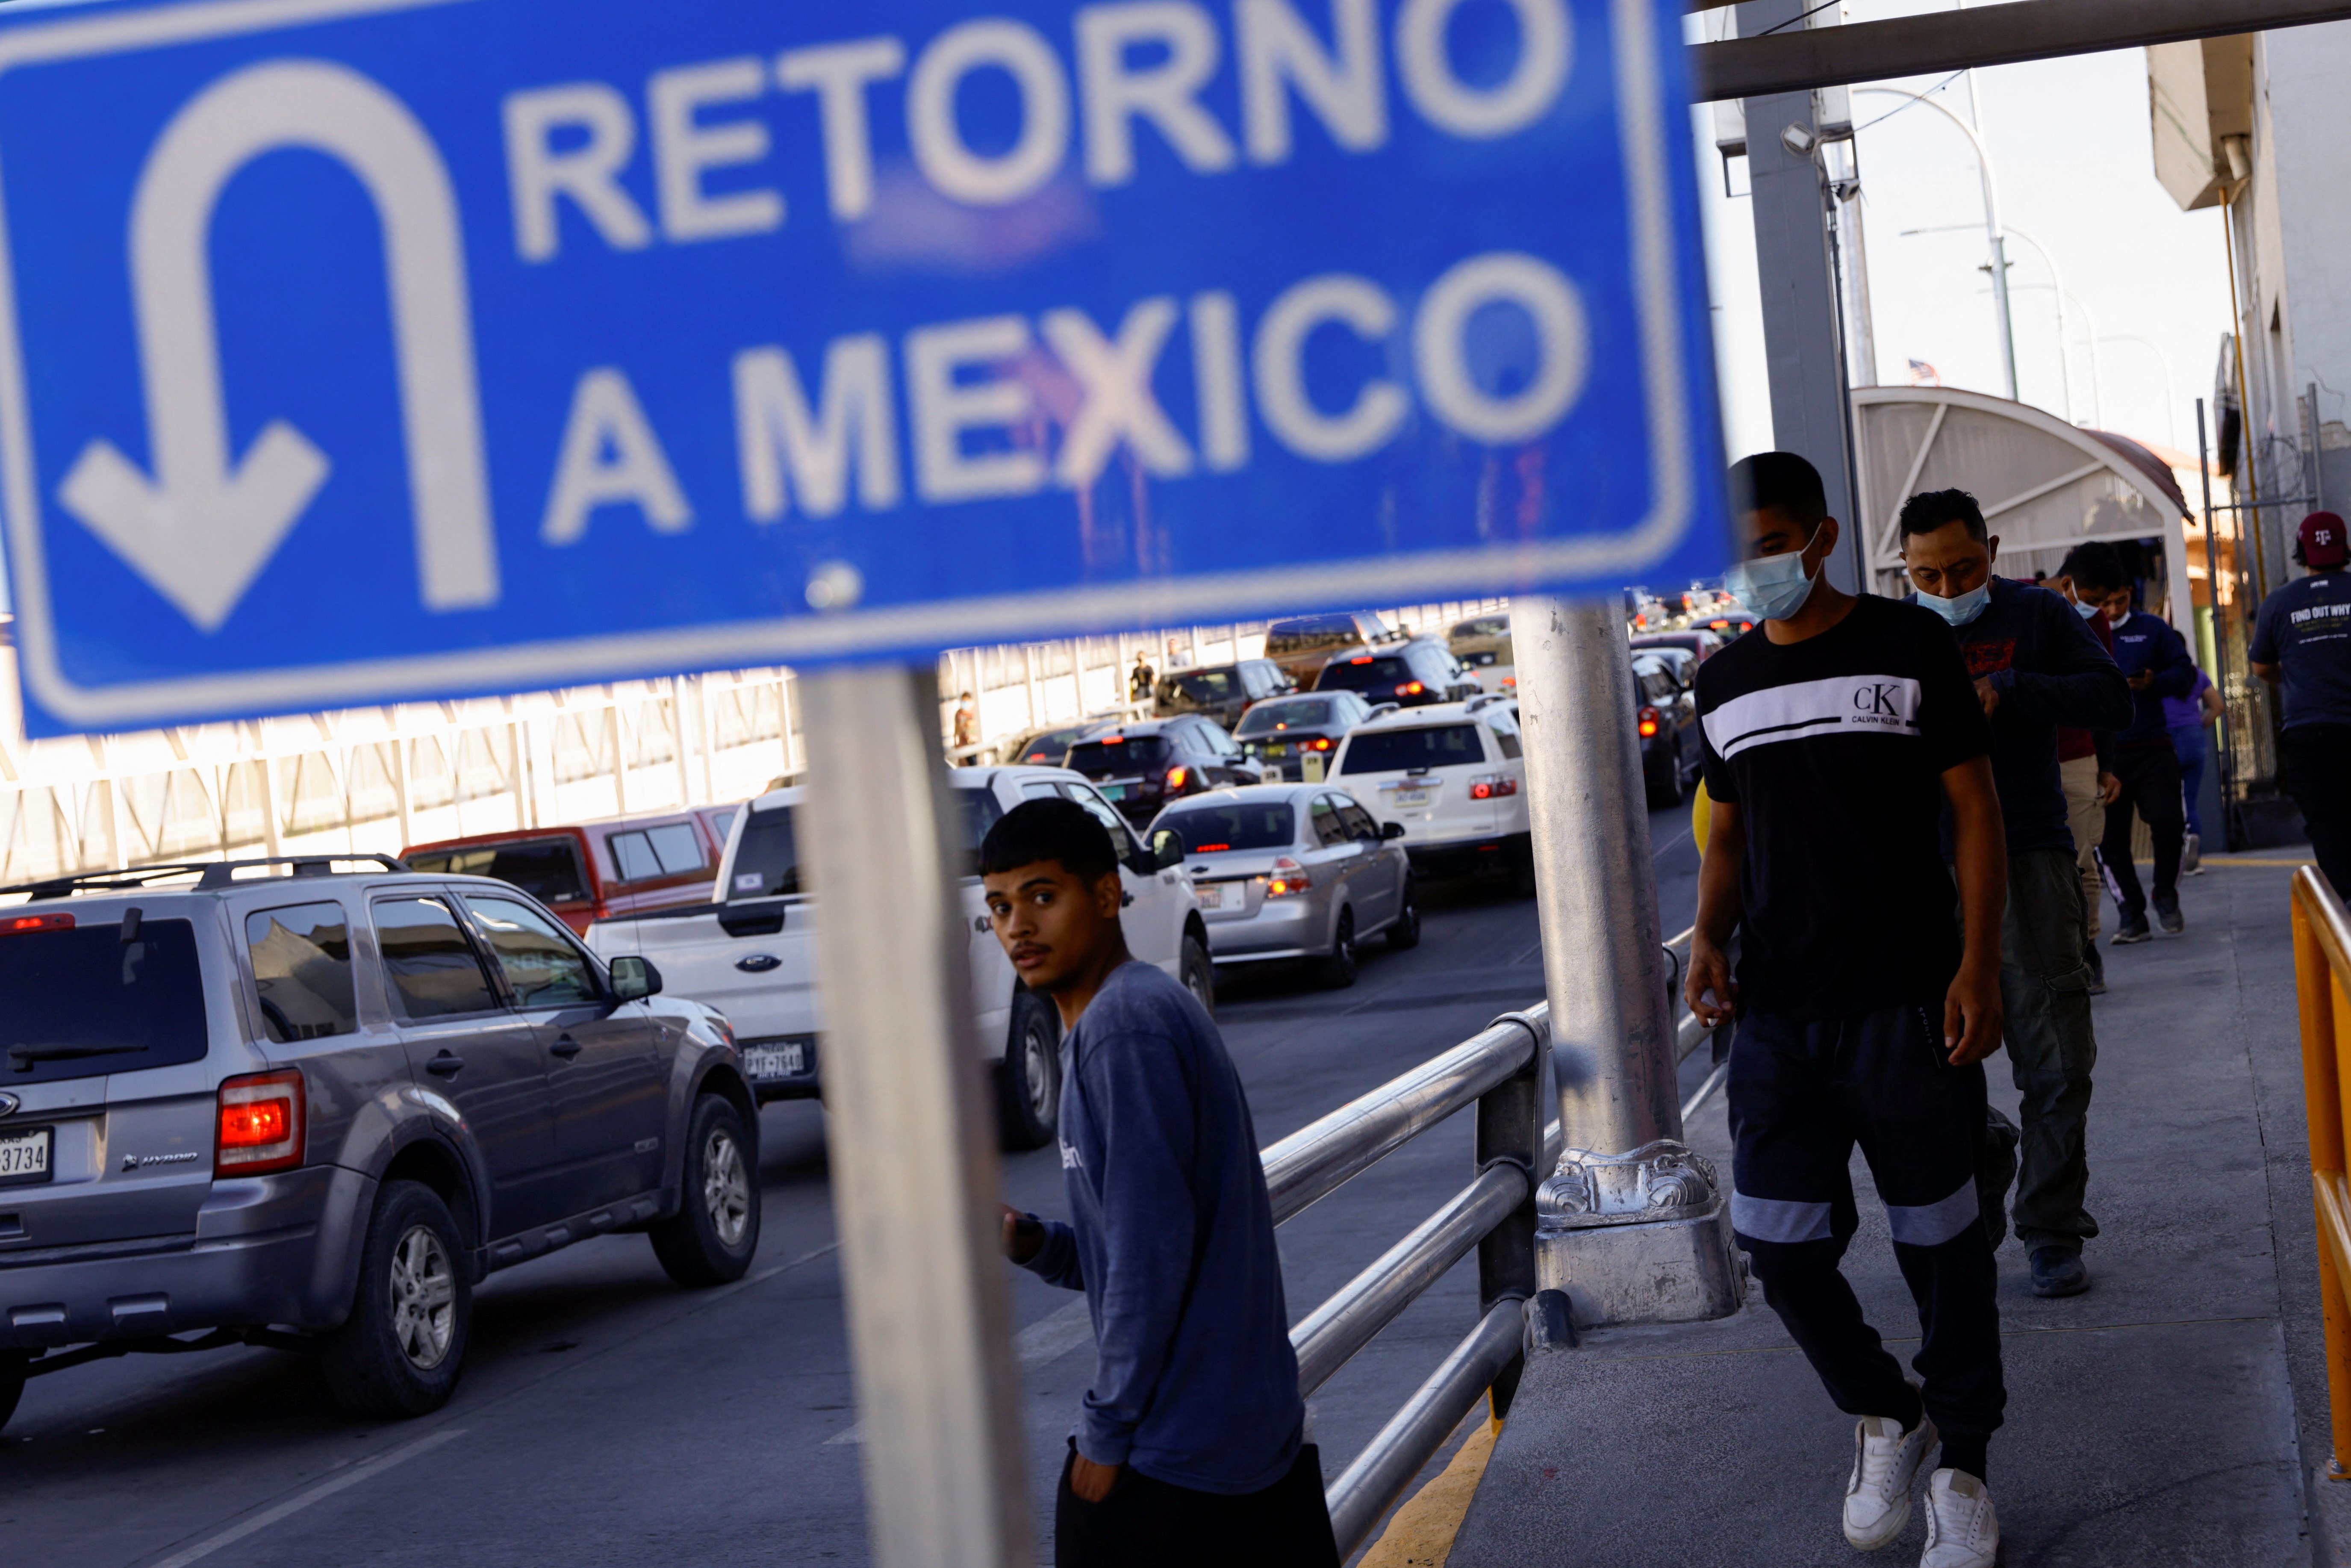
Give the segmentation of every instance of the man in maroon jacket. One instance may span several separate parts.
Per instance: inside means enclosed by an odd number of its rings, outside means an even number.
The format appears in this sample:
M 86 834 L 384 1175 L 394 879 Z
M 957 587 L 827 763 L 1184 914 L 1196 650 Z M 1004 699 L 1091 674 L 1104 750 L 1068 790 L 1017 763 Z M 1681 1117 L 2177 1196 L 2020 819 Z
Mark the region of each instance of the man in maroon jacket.
M 2118 796 L 2120 785 L 2105 759 L 2111 735 L 2075 728 L 2059 727 L 2058 756 L 2069 821 L 2084 885 L 2085 956 L 2093 974 L 2091 994 L 2104 994 L 2105 988 L 2097 941 L 2105 894 L 2092 852 L 2103 837 L 2105 807 Z M 2079 597 L 2072 581 L 2073 555 L 2069 554 L 2057 575 L 2047 580 L 2045 586 L 2064 596 L 2111 654 L 2113 632 L 2102 610 Z

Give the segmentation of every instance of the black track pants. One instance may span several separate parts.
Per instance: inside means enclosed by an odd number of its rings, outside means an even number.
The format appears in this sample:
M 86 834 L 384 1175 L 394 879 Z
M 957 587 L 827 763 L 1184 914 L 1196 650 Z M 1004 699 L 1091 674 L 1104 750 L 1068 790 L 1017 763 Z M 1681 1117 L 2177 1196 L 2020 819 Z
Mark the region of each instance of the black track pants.
M 1916 1301 L 1924 1342 L 1912 1364 L 1924 1381 L 1924 1406 L 1946 1435 L 1986 1437 L 2000 1426 L 2004 1404 L 1992 1249 L 1978 1206 L 1977 1166 L 1987 1108 L 1983 1067 L 1951 1068 L 1943 1058 L 1939 1006 L 1906 1006 L 1813 1023 L 1752 1012 L 1740 1019 L 1731 1054 L 1727 1099 L 1734 1141 L 1733 1226 L 1771 1305 L 1842 1411 L 1916 1424 L 1921 1400 L 1869 1323 L 1837 1265 L 1859 1223 L 1847 1161 L 1858 1143 L 1888 1211 L 1896 1261 Z
M 2153 843 L 2155 898 L 2158 904 L 2176 904 L 2185 827 L 2181 777 L 2177 754 L 2168 736 L 2158 744 L 2116 749 L 2112 764 L 2122 787 L 2120 797 L 2107 806 L 2101 855 L 2120 893 L 2125 918 L 2144 915 L 2147 904 L 2131 853 L 2133 807 L 2148 824 Z
M 1099 1503 L 1080 1500 L 1071 1488 L 1070 1474 L 1076 1449 L 1072 1441 L 1057 1492 L 1055 1555 L 1058 1568 L 1338 1568 L 1340 1560 L 1326 1508 L 1317 1448 L 1304 1444 L 1289 1473 L 1272 1486 L 1256 1493 L 1230 1496 L 1196 1490 L 1146 1477 L 1129 1467 L 1122 1469 L 1110 1492 Z
M 2351 900 L 2351 725 L 2300 725 L 2283 731 L 2281 740 L 2281 782 L 2302 810 L 2310 844 L 2321 869 L 2339 896 Z

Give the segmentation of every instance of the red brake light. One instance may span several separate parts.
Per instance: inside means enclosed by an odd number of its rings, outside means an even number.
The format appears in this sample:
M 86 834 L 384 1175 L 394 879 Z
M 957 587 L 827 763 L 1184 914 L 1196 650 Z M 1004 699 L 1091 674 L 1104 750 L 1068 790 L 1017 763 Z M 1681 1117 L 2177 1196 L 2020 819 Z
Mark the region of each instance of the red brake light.
M 215 1176 L 259 1175 L 299 1166 L 305 1158 L 306 1107 L 304 1078 L 299 1069 L 232 1077 L 222 1083 L 218 1092 Z
M 1101 737 L 1100 743 L 1106 746 L 1124 744 L 1126 738 L 1122 735 L 1114 735 Z
M 1184 785 L 1188 776 L 1187 767 L 1178 765 L 1169 769 L 1166 776 L 1165 786 L 1168 789 L 1180 789 Z
M 1194 852 L 1205 853 L 1229 851 L 1230 847 L 1229 843 L 1205 843 L 1196 847 Z
M 68 912 L 0 918 L 0 936 L 21 934 L 49 930 L 71 929 L 75 925 L 75 916 Z
M 1659 733 L 1662 716 L 1655 706 L 1644 706 L 1638 712 L 1638 734 L 1645 738 L 1654 737 Z
M 1472 800 L 1486 800 L 1509 797 L 1517 794 L 1519 787 L 1518 779 L 1507 775 L 1495 775 L 1477 778 L 1470 780 L 1469 796 Z
M 1366 664 L 1374 662 L 1371 655 L 1353 656 L 1349 662 L 1353 664 Z
M 1319 751 L 1328 751 L 1332 747 L 1332 742 L 1327 737 L 1316 737 L 1311 744 L 1312 749 Z
M 1425 690 L 1424 685 L 1416 680 L 1400 685 L 1395 688 L 1397 695 L 1415 695 L 1422 694 Z

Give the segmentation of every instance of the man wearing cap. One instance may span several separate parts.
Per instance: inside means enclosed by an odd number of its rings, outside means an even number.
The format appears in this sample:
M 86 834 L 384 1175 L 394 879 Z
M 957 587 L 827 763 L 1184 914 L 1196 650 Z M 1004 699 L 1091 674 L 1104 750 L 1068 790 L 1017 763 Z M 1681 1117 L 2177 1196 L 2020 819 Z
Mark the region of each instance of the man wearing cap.
M 2254 674 L 2282 688 L 2281 783 L 2300 807 L 2318 864 L 2339 896 L 2351 898 L 2351 574 L 2346 574 L 2346 524 L 2338 515 L 2324 511 L 2309 514 L 2301 523 L 2293 558 L 2310 573 L 2279 587 L 2261 605 L 2249 656 Z

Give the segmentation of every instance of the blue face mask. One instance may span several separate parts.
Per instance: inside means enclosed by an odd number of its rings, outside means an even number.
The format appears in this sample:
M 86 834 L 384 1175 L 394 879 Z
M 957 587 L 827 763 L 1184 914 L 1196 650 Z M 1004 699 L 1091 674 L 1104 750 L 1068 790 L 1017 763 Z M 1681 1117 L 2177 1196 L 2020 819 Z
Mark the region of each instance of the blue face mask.
M 1815 580 L 1805 573 L 1802 558 L 1812 540 L 1796 551 L 1736 562 L 1723 573 L 1723 589 L 1761 619 L 1785 621 L 1798 612 L 1806 601 Z
M 1945 599 L 1921 591 L 1917 595 L 1919 603 L 1933 611 L 1955 627 L 1968 625 L 1981 615 L 1989 604 L 1991 586 L 1988 581 L 1955 598 Z
M 2100 613 L 2099 607 L 2095 604 L 2088 601 L 2075 601 L 2073 605 L 2078 615 L 2085 621 L 2095 617 Z

